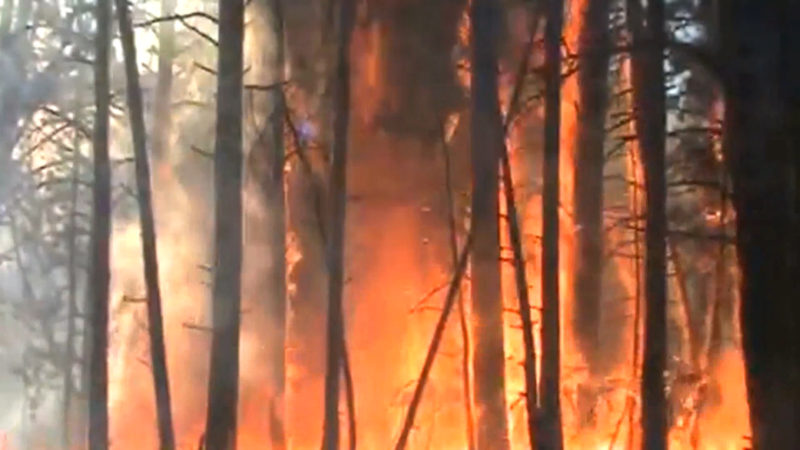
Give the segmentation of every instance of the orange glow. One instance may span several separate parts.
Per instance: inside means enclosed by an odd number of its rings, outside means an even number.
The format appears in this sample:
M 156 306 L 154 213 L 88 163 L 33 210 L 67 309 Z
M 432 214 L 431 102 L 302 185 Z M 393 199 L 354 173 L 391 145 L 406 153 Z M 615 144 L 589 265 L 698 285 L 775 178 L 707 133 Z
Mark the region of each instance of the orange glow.
M 400 430 L 444 297 L 444 286 L 452 276 L 446 224 L 437 217 L 444 176 L 438 148 L 376 129 L 376 116 L 392 97 L 385 79 L 386 39 L 378 21 L 356 30 L 353 46 L 353 120 L 348 212 L 344 307 L 349 360 L 355 385 L 358 449 L 391 449 Z M 176 435 L 180 449 L 197 449 L 204 428 L 210 317 L 207 308 L 210 274 L 198 267 L 207 260 L 208 233 L 196 225 L 203 213 L 167 164 L 156 169 L 159 188 L 155 192 L 164 311 Z M 144 309 L 140 303 L 122 301 L 142 293 L 139 229 L 134 223 L 113 230 L 113 312 L 111 364 L 111 439 L 114 450 L 156 449 L 157 441 Z M 606 262 L 626 300 L 625 342 L 606 383 L 614 387 L 603 393 L 593 430 L 577 430 L 576 387 L 588 379 L 585 363 L 568 326 L 562 326 L 562 409 L 566 449 L 629 449 L 629 435 L 638 433 L 638 374 L 634 369 L 633 299 L 641 297 L 641 269 L 632 258 L 614 255 Z M 412 431 L 408 449 L 466 449 L 466 420 L 461 368 L 461 337 L 456 309 L 453 310 Z M 541 225 L 540 158 L 541 111 L 538 107 L 522 112 L 506 138 L 515 182 L 532 311 L 537 357 L 541 355 L 539 334 Z M 245 306 L 241 344 L 241 385 L 238 444 L 240 450 L 270 449 L 267 406 L 275 394 L 262 356 L 271 325 Z M 719 402 L 699 415 L 702 449 L 715 450 L 742 448 L 742 438 L 749 430 L 741 353 L 738 349 L 727 352 L 710 375 L 721 386 Z M 578 78 L 573 75 L 565 80 L 562 91 L 560 247 L 560 279 L 563 324 L 571 322 L 573 305 L 574 227 L 573 219 L 574 159 L 578 101 Z M 503 299 L 505 309 L 506 393 L 511 448 L 517 450 L 528 448 L 527 427 L 524 403 L 523 350 L 513 270 L 505 220 L 501 220 Z M 323 375 L 297 363 L 290 330 L 287 348 L 286 389 L 288 449 L 318 449 L 322 435 Z M 631 186 L 642 183 L 642 168 L 634 147 L 623 160 L 608 163 L 610 170 L 620 173 L 628 183 L 617 192 L 610 190 L 634 214 L 642 213 L 644 192 Z M 586 0 L 569 0 L 564 32 L 567 48 L 575 54 Z M 287 264 L 290 269 L 304 259 L 296 229 L 287 234 Z M 635 237 L 630 230 L 611 226 L 608 220 L 607 248 L 627 245 Z M 469 58 L 467 52 L 454 58 L 457 78 L 464 92 L 470 92 Z M 462 112 L 454 112 L 446 120 L 444 141 L 451 144 L 463 130 Z M 670 433 L 671 449 L 691 449 L 687 429 L 677 425 Z M 505 109 L 514 78 L 513 70 L 502 67 L 499 91 Z M 466 8 L 457 30 L 460 48 L 469 48 L 470 20 Z M 345 400 L 340 405 L 343 442 L 347 442 Z M 310 301 L 297 298 L 298 286 L 288 285 L 289 301 Z M 307 117 L 313 107 L 304 104 L 297 107 Z M 507 214 L 501 189 L 501 215 Z M 469 289 L 464 289 L 464 304 L 469 305 Z M 625 64 L 622 84 L 629 83 Z M 288 323 L 294 318 L 290 305 Z

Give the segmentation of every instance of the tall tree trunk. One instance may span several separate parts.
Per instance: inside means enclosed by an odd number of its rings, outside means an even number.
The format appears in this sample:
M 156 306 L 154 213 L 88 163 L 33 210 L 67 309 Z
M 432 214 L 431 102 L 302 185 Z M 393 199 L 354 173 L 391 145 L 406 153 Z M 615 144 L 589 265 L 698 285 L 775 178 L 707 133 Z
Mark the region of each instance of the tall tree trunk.
M 238 401 L 240 310 L 241 300 L 240 294 L 242 255 L 242 96 L 244 5 L 241 0 L 219 0 L 219 50 L 217 74 L 217 115 L 214 163 L 215 167 L 215 256 L 212 301 L 213 326 L 206 424 L 206 442 L 208 450 L 231 450 L 236 448 L 237 407 Z
M 545 33 L 545 117 L 542 229 L 542 367 L 541 392 L 542 414 L 540 427 L 541 437 L 538 441 L 539 450 L 557 450 L 563 448 L 563 434 L 561 420 L 560 391 L 560 303 L 559 280 L 559 192 L 560 186 L 559 173 L 561 94 L 561 38 L 563 22 L 563 0 L 549 0 Z
M 664 6 L 662 0 L 649 0 L 646 9 L 646 28 L 643 23 L 644 18 L 638 0 L 628 0 L 629 23 L 633 36 L 634 51 L 632 55 L 632 66 L 636 128 L 642 154 L 646 195 L 645 234 L 645 327 L 642 375 L 642 417 L 643 435 L 642 448 L 650 450 L 666 450 L 668 425 L 664 375 L 667 357 L 666 252 L 666 202 L 665 135 L 666 120 L 665 105 L 665 83 L 663 63 L 665 38 Z
M 498 37 L 500 33 L 501 10 L 496 0 L 473 0 L 470 13 L 472 28 L 472 80 L 471 85 L 472 107 L 471 131 L 472 175 L 472 204 L 471 229 L 474 236 L 471 267 L 474 350 L 473 365 L 476 413 L 476 446 L 478 450 L 505 449 L 509 447 L 505 402 L 503 310 L 500 271 L 498 182 L 500 149 L 502 142 L 502 121 L 499 108 L 497 70 Z
M 720 29 L 723 61 L 728 62 L 725 90 L 725 132 L 723 144 L 732 179 L 738 257 L 741 273 L 741 309 L 740 313 L 753 449 L 796 449 L 800 444 L 797 406 L 800 402 L 800 334 L 797 319 L 800 315 L 797 291 L 799 242 L 797 145 L 800 140 L 797 118 L 800 111 L 800 70 L 796 57 L 800 44 L 797 21 L 800 8 L 788 2 L 740 1 L 720 2 Z
M 111 208 L 111 170 L 109 156 L 109 111 L 110 107 L 109 76 L 109 51 L 111 35 L 111 0 L 97 0 L 95 13 L 97 22 L 95 41 L 94 81 L 95 111 L 93 145 L 94 170 L 93 193 L 93 215 L 90 256 L 91 260 L 88 289 L 90 312 L 91 333 L 88 405 L 89 414 L 88 435 L 89 450 L 106 450 L 108 446 L 108 367 L 107 362 L 110 270 Z
M 329 210 L 329 232 L 327 246 L 328 291 L 327 347 L 326 364 L 323 439 L 322 450 L 335 450 L 339 448 L 339 421 L 338 414 L 340 373 L 345 342 L 342 305 L 344 282 L 344 237 L 346 213 L 346 191 L 349 117 L 350 111 L 350 68 L 349 51 L 355 17 L 355 7 L 354 0 L 341 0 L 338 21 L 339 31 L 334 78 L 333 109 L 333 145 L 331 155 L 330 185 L 328 206 Z
M 605 122 L 609 98 L 608 90 L 609 50 L 610 43 L 609 30 L 609 0 L 587 1 L 579 37 L 578 89 L 580 106 L 577 119 L 574 204 L 576 224 L 579 230 L 576 234 L 577 264 L 573 289 L 576 302 L 576 312 L 575 321 L 572 325 L 592 377 L 601 374 L 599 348 L 601 287 L 603 259 L 603 228 L 602 224 L 603 196 L 603 178 Z
M 159 24 L 158 65 L 156 92 L 154 100 L 154 109 L 152 129 L 152 153 L 154 162 L 156 166 L 167 154 L 172 126 L 171 99 L 173 76 L 173 63 L 175 55 L 175 22 L 170 19 Z M 161 17 L 169 17 L 175 13 L 176 5 L 176 0 L 162 0 L 161 7 Z
M 590 426 L 595 423 L 594 411 L 598 396 L 597 390 L 605 371 L 600 344 L 601 304 L 601 290 L 603 267 L 603 183 L 605 122 L 609 99 L 608 78 L 610 50 L 609 15 L 610 0 L 586 1 L 579 37 L 578 87 L 579 93 L 579 104 L 575 148 L 574 214 L 577 231 L 575 235 L 576 263 L 572 297 L 575 301 L 575 313 L 572 325 L 573 332 L 588 368 L 589 378 L 587 385 L 579 387 L 578 409 L 579 427 Z
M 170 450 L 175 448 L 175 441 L 170 400 L 170 394 L 164 332 L 157 252 L 156 234 L 152 198 L 149 162 L 146 145 L 146 133 L 134 35 L 127 0 L 116 0 L 116 11 L 118 19 L 125 64 L 128 111 L 133 142 L 137 190 L 137 200 L 139 209 L 144 269 L 151 363 L 155 395 L 160 445 L 161 450 Z
M 268 327 L 266 350 L 269 379 L 271 390 L 268 408 L 271 449 L 284 449 L 286 445 L 285 430 L 285 365 L 287 301 L 286 272 L 286 214 L 284 180 L 284 168 L 285 152 L 283 135 L 286 112 L 282 81 L 284 76 L 283 0 L 261 0 L 253 3 L 251 9 L 253 16 L 248 30 L 254 42 L 249 51 L 252 79 L 259 87 L 251 90 L 246 111 L 253 116 L 249 122 L 256 126 L 250 132 L 255 135 L 246 160 L 245 194 L 255 200 L 246 202 L 254 206 L 245 210 L 245 267 L 253 267 L 246 270 L 244 290 L 257 300 L 259 311 L 264 310 Z

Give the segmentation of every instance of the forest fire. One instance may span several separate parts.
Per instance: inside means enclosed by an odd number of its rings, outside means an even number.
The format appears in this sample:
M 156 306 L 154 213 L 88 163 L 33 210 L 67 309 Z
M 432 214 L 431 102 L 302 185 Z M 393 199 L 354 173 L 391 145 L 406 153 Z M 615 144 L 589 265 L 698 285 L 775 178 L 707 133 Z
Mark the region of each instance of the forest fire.
M 652 276 L 661 276 L 666 286 L 663 353 L 664 447 L 675 450 L 765 448 L 750 402 L 762 387 L 747 359 L 746 278 L 755 270 L 740 246 L 743 200 L 730 191 L 742 188 L 729 172 L 729 129 L 718 125 L 736 113 L 722 88 L 712 88 L 678 52 L 648 58 L 669 67 L 661 144 L 665 161 L 664 271 L 653 273 L 652 216 L 653 141 L 649 112 L 641 110 L 644 58 L 631 49 L 637 32 L 658 36 L 649 15 L 658 4 L 673 16 L 693 9 L 675 1 L 565 0 L 560 43 L 544 30 L 553 20 L 552 6 L 489 0 L 383 0 L 285 3 L 257 0 L 240 11 L 193 1 L 190 10 L 166 0 L 161 21 L 134 10 L 137 40 L 156 24 L 169 23 L 183 50 L 169 59 L 170 94 L 163 101 L 170 112 L 160 153 L 149 158 L 154 174 L 143 189 L 139 167 L 129 169 L 128 121 L 135 128 L 135 102 L 111 121 L 109 171 L 114 177 L 110 234 L 107 380 L 89 361 L 88 352 L 100 333 L 90 325 L 98 306 L 74 299 L 100 288 L 72 280 L 68 326 L 47 324 L 65 349 L 45 362 L 64 372 L 62 437 L 45 444 L 0 434 L 2 449 L 314 449 L 410 449 L 518 450 L 545 447 L 539 440 L 558 435 L 564 449 L 645 449 L 653 413 L 643 407 L 647 386 L 648 308 L 654 308 Z M 89 118 L 54 101 L 32 116 L 13 154 L 38 200 L 42 185 L 67 173 L 46 168 L 63 160 L 89 164 L 90 134 L 75 123 Z M 158 386 L 148 280 L 141 196 L 151 189 L 169 386 Z M 19 270 L 34 272 L 40 250 L 19 239 L 51 225 L 13 214 L 0 191 Z M 548 48 L 561 51 L 560 115 L 549 115 L 547 84 Z M 83 241 L 71 236 L 72 270 L 97 270 L 97 235 Z M 142 76 L 142 91 L 163 82 L 164 55 L 152 55 L 139 46 L 137 72 L 158 65 L 158 72 Z M 548 213 L 546 149 L 558 148 L 557 216 Z M 106 434 L 98 447 L 91 399 L 92 389 L 107 391 Z M 547 265 L 547 217 L 558 222 L 557 265 Z M 546 312 L 559 304 L 557 348 L 547 346 Z M 222 69 L 238 50 L 244 70 L 234 85 Z M 72 225 L 51 226 L 75 234 L 80 209 L 94 203 L 72 198 Z M 549 390 L 547 358 L 559 357 L 558 389 Z M 558 296 L 551 298 L 543 287 L 549 270 L 558 272 Z M 547 142 L 546 118 L 559 124 L 558 143 Z M 235 283 L 220 274 L 221 261 L 235 261 Z M 75 128 L 69 148 L 56 118 Z M 545 406 L 549 394 L 561 399 L 556 418 Z M 486 271 L 487 242 L 500 259 Z M 238 25 L 238 48 L 221 30 Z M 711 20 L 696 10 L 695 26 L 711 28 Z M 158 402 L 167 396 L 169 434 Z M 74 168 L 75 196 L 84 174 Z M 524 297 L 530 303 L 529 320 L 520 310 Z M 35 284 L 23 296 L 43 297 Z M 487 437 L 500 435 L 509 441 L 487 443 Z M 238 123 L 221 124 L 224 113 Z M 337 198 L 347 206 L 337 215 Z M 221 29 L 217 40 L 206 28 Z M 163 443 L 172 432 L 175 447 Z M 533 342 L 524 333 L 528 319 Z

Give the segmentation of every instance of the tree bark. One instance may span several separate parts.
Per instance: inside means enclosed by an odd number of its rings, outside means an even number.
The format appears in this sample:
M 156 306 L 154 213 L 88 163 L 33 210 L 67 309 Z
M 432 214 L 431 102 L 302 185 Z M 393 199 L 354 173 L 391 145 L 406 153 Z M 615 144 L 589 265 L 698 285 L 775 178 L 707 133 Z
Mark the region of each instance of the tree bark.
M 576 261 L 574 285 L 575 313 L 573 330 L 588 367 L 591 378 L 602 376 L 600 345 L 601 289 L 603 266 L 603 181 L 605 122 L 609 99 L 608 80 L 610 49 L 609 16 L 610 0 L 587 1 L 579 37 L 578 73 L 579 104 L 576 135 L 574 211 L 577 230 L 576 237 Z
M 545 33 L 545 111 L 543 189 L 542 210 L 542 317 L 542 367 L 541 394 L 542 414 L 540 428 L 541 436 L 537 441 L 539 450 L 558 450 L 563 448 L 563 436 L 561 420 L 560 391 L 560 302 L 559 279 L 559 173 L 561 94 L 561 38 L 563 22 L 563 0 L 549 0 Z
M 133 140 L 134 157 L 144 266 L 144 276 L 146 285 L 148 326 L 152 372 L 155 394 L 160 446 L 161 450 L 171 450 L 175 448 L 175 441 L 172 416 L 166 351 L 164 339 L 164 331 L 157 251 L 156 233 L 152 197 L 149 160 L 146 145 L 146 133 L 141 89 L 140 85 L 134 34 L 126 0 L 116 0 L 116 10 L 124 55 L 128 112 Z
M 500 271 L 498 182 L 500 149 L 502 141 L 502 121 L 499 108 L 497 70 L 498 36 L 500 32 L 501 9 L 496 0 L 473 0 L 470 12 L 472 28 L 472 76 L 471 87 L 472 109 L 471 132 L 472 176 L 472 204 L 471 229 L 474 236 L 471 265 L 474 350 L 473 355 L 473 366 L 476 413 L 476 449 L 481 450 L 496 449 L 500 450 L 509 448 L 505 398 L 503 310 Z
M 355 17 L 355 5 L 353 0 L 341 0 L 339 11 L 339 31 L 334 79 L 333 108 L 333 140 L 329 196 L 329 235 L 327 245 L 328 293 L 327 346 L 325 386 L 323 439 L 322 450 L 335 450 L 339 448 L 339 419 L 338 415 L 339 395 L 339 382 L 343 351 L 345 346 L 342 304 L 344 281 L 344 233 L 346 214 L 346 191 L 349 117 L 350 111 L 350 70 L 349 51 Z
M 741 306 L 740 315 L 753 449 L 787 449 L 800 447 L 797 406 L 800 402 L 800 328 L 796 325 L 800 313 L 796 285 L 799 275 L 800 233 L 798 193 L 798 114 L 800 110 L 800 69 L 796 56 L 800 46 L 800 32 L 796 28 L 800 7 L 788 2 L 740 1 L 720 2 L 720 29 L 723 60 L 727 62 L 725 82 L 725 127 L 723 145 L 733 187 L 733 201 L 736 214 L 736 241 L 741 274 Z
M 217 73 L 217 117 L 214 161 L 215 169 L 215 256 L 212 301 L 213 329 L 212 337 L 206 430 L 206 445 L 209 450 L 232 450 L 236 448 L 237 407 L 238 399 L 240 310 L 241 300 L 240 294 L 242 255 L 242 96 L 244 5 L 241 0 L 219 0 L 218 34 L 219 50 Z
M 97 0 L 95 9 L 97 28 L 95 39 L 94 76 L 95 113 L 93 143 L 94 174 L 93 189 L 93 213 L 90 252 L 91 257 L 88 289 L 91 325 L 91 334 L 88 404 L 89 413 L 88 442 L 90 450 L 108 450 L 108 326 L 109 304 L 111 216 L 111 170 L 109 158 L 109 115 L 110 103 L 109 80 L 109 53 L 111 34 L 111 0 Z
M 632 31 L 634 47 L 642 47 L 632 53 L 632 70 L 636 124 L 642 156 L 646 194 L 645 235 L 645 327 L 642 378 L 642 421 L 643 433 L 642 448 L 650 450 L 666 450 L 668 425 L 664 375 L 667 361 L 666 246 L 666 204 L 665 131 L 666 124 L 665 101 L 665 83 L 663 63 L 665 36 L 664 6 L 662 0 L 650 0 L 647 5 L 646 14 L 647 27 L 642 23 L 643 15 L 638 0 L 628 0 L 629 25 Z M 641 46 L 646 41 L 648 46 Z

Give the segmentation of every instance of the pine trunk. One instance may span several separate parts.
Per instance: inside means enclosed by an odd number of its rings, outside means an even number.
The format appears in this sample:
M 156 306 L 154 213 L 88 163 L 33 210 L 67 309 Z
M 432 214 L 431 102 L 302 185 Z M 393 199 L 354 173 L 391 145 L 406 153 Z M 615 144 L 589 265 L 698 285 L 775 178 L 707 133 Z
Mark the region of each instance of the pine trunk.
M 500 450 L 509 448 L 505 400 L 503 311 L 500 270 L 499 213 L 498 183 L 500 150 L 502 142 L 502 121 L 499 108 L 497 71 L 498 36 L 500 32 L 501 9 L 496 0 L 473 0 L 470 13 L 472 28 L 472 80 L 471 85 L 472 107 L 471 129 L 472 189 L 471 231 L 474 237 L 471 264 L 471 277 L 474 348 L 473 353 L 474 395 L 476 418 L 476 449 L 481 450 Z
M 740 313 L 753 449 L 796 449 L 800 444 L 797 406 L 800 402 L 800 334 L 797 319 L 800 315 L 796 284 L 799 276 L 800 233 L 798 193 L 798 155 L 800 104 L 800 69 L 796 55 L 800 47 L 800 33 L 797 29 L 800 7 L 782 2 L 741 1 L 721 3 L 720 29 L 723 60 L 728 64 L 725 80 L 725 135 L 723 144 L 733 183 L 737 246 L 741 275 L 741 309 Z
M 126 0 L 115 0 L 125 64 L 128 111 L 133 140 L 137 193 L 137 199 L 139 210 L 147 301 L 147 312 L 152 372 L 155 394 L 160 447 L 163 450 L 173 450 L 175 446 L 165 343 L 157 252 L 156 235 L 152 197 L 149 159 L 146 146 L 146 133 L 142 97 L 139 78 L 134 34 Z
M 563 446 L 563 435 L 561 419 L 560 390 L 560 303 L 559 280 L 559 173 L 561 94 L 561 38 L 563 22 L 563 0 L 550 0 L 547 9 L 547 21 L 545 33 L 545 111 L 542 228 L 542 357 L 541 394 L 542 414 L 540 428 L 541 436 L 538 441 L 539 450 L 560 450 Z
M 574 288 L 576 314 L 573 329 L 592 376 L 601 375 L 600 341 L 601 287 L 603 264 L 603 181 L 605 122 L 609 99 L 608 78 L 610 49 L 609 24 L 609 0 L 589 1 L 585 8 L 579 38 L 578 88 L 580 106 L 577 119 L 574 199 L 577 248 Z
M 93 144 L 94 171 L 93 192 L 93 215 L 90 248 L 89 300 L 91 331 L 88 391 L 89 422 L 88 427 L 88 442 L 90 450 L 107 450 L 109 445 L 108 424 L 108 366 L 107 362 L 108 346 L 111 216 L 111 170 L 109 156 L 109 121 L 110 99 L 109 72 L 109 52 L 111 36 L 111 0 L 97 0 L 96 11 L 97 28 L 95 40 L 94 75 L 95 114 Z
M 349 117 L 350 111 L 350 70 L 349 51 L 355 17 L 355 7 L 354 0 L 341 0 L 339 12 L 339 33 L 334 77 L 333 120 L 333 141 L 328 208 L 329 207 L 329 232 L 327 246 L 328 292 L 327 348 L 325 386 L 323 439 L 322 450 L 337 450 L 340 444 L 339 415 L 339 382 L 341 373 L 344 345 L 344 329 L 342 305 L 344 282 L 344 233 L 346 214 L 346 191 Z
M 642 378 L 642 421 L 643 433 L 642 448 L 649 450 L 666 450 L 668 425 L 664 375 L 667 361 L 666 233 L 665 108 L 664 48 L 665 38 L 664 6 L 662 0 L 649 0 L 644 15 L 637 0 L 629 1 L 629 19 L 633 37 L 632 69 L 636 128 L 642 154 L 646 203 L 645 226 L 645 326 Z M 646 14 L 647 28 L 643 23 Z
M 214 161 L 215 171 L 215 253 L 212 300 L 213 331 L 212 335 L 206 430 L 206 445 L 209 450 L 232 450 L 236 448 L 237 411 L 238 399 L 240 310 L 241 300 L 240 294 L 242 255 L 242 98 L 244 3 L 239 0 L 219 0 L 218 36 L 219 48 L 217 75 L 217 117 Z

